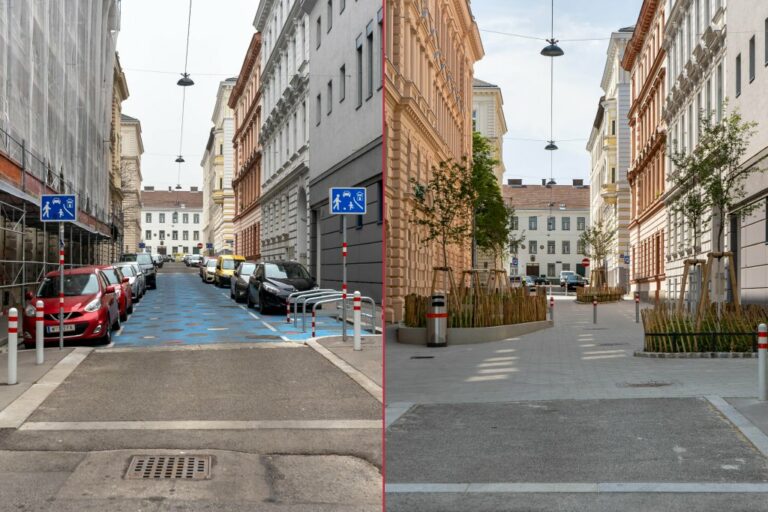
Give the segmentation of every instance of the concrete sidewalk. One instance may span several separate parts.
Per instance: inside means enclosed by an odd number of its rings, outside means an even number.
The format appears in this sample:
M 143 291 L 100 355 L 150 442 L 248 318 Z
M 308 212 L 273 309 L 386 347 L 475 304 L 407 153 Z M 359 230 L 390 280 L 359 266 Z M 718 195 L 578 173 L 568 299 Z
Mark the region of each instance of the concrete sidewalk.
M 41 378 L 62 359 L 74 350 L 71 346 L 63 349 L 55 348 L 47 348 L 44 353 L 44 363 L 40 365 L 35 365 L 35 350 L 19 350 L 17 376 L 18 384 L 11 386 L 7 385 L 7 352 L 0 353 L 0 411 L 4 410 L 7 406 L 19 397 Z
M 369 335 L 362 337 L 362 351 L 353 351 L 353 340 L 351 334 L 346 342 L 341 340 L 341 337 L 321 338 L 318 342 L 339 357 L 361 372 L 380 387 L 383 385 L 383 358 L 382 335 L 373 336 Z

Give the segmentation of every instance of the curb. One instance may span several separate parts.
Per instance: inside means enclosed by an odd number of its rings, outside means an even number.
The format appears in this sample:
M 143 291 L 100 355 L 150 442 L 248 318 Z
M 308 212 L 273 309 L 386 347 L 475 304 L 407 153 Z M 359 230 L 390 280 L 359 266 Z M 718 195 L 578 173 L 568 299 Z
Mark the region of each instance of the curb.
M 316 340 L 330 338 L 330 337 L 324 337 L 310 338 L 303 343 L 310 347 L 338 368 L 377 400 L 378 402 L 383 403 L 383 388 L 377 384 L 363 373 L 325 347 Z
M 676 353 L 654 352 L 648 352 L 637 350 L 632 354 L 636 357 L 653 358 L 686 359 L 739 359 L 746 358 L 750 359 L 757 358 L 757 353 L 749 352 L 680 352 Z

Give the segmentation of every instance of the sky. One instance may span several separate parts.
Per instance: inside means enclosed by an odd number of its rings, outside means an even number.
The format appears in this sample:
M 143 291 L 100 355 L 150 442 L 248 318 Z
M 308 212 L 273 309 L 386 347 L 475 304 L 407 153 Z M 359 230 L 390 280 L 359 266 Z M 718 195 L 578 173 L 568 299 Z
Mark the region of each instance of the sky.
M 550 0 L 472 0 L 471 6 L 479 28 L 486 56 L 474 66 L 475 77 L 501 87 L 508 131 L 503 146 L 506 179 L 521 178 L 527 183 L 540 183 L 541 179 L 550 177 L 550 152 L 544 150 L 550 131 L 550 58 L 541 56 L 539 52 L 547 43 L 543 41 L 497 34 L 487 31 L 496 31 L 545 38 L 550 38 Z M 600 87 L 611 32 L 636 23 L 642 0 L 554 0 L 554 33 L 566 55 L 554 59 L 553 135 L 560 149 L 553 152 L 552 173 L 557 184 L 569 184 L 573 178 L 589 180 L 590 160 L 586 147 L 602 91 Z M 598 39 L 589 41 L 567 41 L 567 39 Z
M 238 74 L 254 31 L 253 22 L 258 4 L 258 0 L 193 0 L 192 7 L 188 70 L 196 85 L 187 88 L 182 148 L 185 163 L 180 165 L 174 162 L 179 152 L 181 128 L 182 87 L 176 85 L 184 66 L 189 0 L 123 0 L 122 5 L 121 30 L 118 36 L 117 48 L 131 96 L 121 105 L 123 113 L 141 120 L 144 153 L 141 160 L 143 184 L 166 188 L 180 183 L 184 189 L 194 186 L 202 186 L 202 170 L 200 164 L 208 138 L 219 82 Z

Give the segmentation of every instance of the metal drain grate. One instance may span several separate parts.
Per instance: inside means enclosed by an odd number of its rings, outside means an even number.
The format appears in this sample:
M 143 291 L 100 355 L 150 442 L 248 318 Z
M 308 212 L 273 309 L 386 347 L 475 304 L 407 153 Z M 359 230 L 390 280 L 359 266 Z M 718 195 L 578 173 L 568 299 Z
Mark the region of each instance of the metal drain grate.
M 410 359 L 434 359 L 434 356 L 411 356 Z
M 132 457 L 125 478 L 131 480 L 156 479 L 171 479 L 204 480 L 210 478 L 211 456 L 207 455 L 186 456 L 166 455 L 137 455 Z

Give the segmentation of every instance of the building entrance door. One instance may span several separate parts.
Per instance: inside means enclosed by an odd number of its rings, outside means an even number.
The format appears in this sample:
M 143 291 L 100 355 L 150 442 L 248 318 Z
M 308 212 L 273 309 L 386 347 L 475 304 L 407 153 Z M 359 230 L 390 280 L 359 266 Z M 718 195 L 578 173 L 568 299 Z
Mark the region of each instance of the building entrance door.
M 526 275 L 529 276 L 533 276 L 538 277 L 539 275 L 539 265 L 537 264 L 526 264 Z

